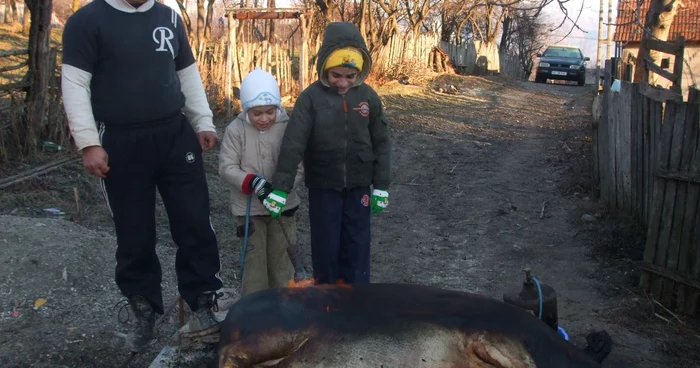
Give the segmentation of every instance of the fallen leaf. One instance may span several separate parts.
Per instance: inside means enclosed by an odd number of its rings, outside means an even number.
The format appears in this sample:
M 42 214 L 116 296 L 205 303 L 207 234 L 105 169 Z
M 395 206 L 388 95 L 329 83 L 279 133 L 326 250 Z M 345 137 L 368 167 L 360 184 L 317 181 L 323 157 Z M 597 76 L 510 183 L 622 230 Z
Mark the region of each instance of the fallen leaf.
M 47 302 L 46 299 L 42 298 L 39 298 L 35 300 L 34 304 L 34 308 L 35 310 L 39 308 L 45 304 Z

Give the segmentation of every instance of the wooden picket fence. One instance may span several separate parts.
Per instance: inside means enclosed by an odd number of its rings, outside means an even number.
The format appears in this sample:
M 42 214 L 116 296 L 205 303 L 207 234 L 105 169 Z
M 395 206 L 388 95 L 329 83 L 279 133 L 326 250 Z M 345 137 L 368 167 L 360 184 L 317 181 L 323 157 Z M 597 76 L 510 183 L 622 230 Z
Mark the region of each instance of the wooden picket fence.
M 648 140 L 653 143 L 652 156 L 655 161 L 652 179 L 647 177 L 651 182 L 651 192 L 647 208 L 647 236 L 640 284 L 642 288 L 668 307 L 693 315 L 699 313 L 700 293 L 700 127 L 700 90 L 694 89 L 690 91 L 688 102 L 667 102 L 663 113 L 663 122 L 659 118 L 662 112 L 656 101 L 650 102 L 648 97 L 636 93 L 633 116 L 639 116 L 647 103 L 650 110 L 647 129 L 655 135 Z M 634 124 L 633 136 L 644 137 L 640 124 Z M 642 114 L 643 129 L 647 126 Z M 633 179 L 642 179 L 633 175 Z
M 429 56 L 432 49 L 439 44 L 439 35 L 434 33 L 421 34 L 421 35 L 414 39 L 410 34 L 404 35 L 395 35 L 391 37 L 386 47 L 382 48 L 373 63 L 373 68 L 380 70 L 382 73 L 394 76 L 414 70 L 418 73 L 423 73 L 428 71 L 430 66 Z M 386 71 L 394 71 L 389 73 Z
M 474 42 L 469 41 L 462 45 L 458 45 L 439 40 L 439 47 L 449 55 L 453 67 L 460 73 L 467 74 L 471 74 L 475 73 L 478 53 Z M 503 52 L 499 52 L 499 74 L 510 78 L 522 80 L 530 78 L 523 69 L 520 63 L 518 56 Z
M 611 91 L 611 81 L 609 73 L 604 83 L 602 118 L 593 132 L 594 177 L 598 182 L 601 200 L 612 210 L 632 214 L 646 227 L 647 233 L 640 283 L 640 289 L 668 308 L 692 315 L 700 315 L 700 90 L 691 88 L 686 102 L 666 90 L 660 91 L 643 83 L 637 84 L 621 81 L 619 92 Z

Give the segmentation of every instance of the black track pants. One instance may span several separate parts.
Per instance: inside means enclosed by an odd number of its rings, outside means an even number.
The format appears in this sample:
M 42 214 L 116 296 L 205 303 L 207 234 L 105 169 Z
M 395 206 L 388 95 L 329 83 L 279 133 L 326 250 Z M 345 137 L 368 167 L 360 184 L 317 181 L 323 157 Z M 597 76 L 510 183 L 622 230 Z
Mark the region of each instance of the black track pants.
M 161 287 L 162 271 L 156 252 L 155 206 L 155 189 L 159 190 L 167 212 L 172 237 L 178 248 L 176 256 L 176 269 L 179 293 L 193 310 L 197 310 L 197 297 L 201 292 L 219 290 L 223 286 L 219 274 L 221 266 L 216 236 L 210 220 L 208 187 L 203 165 L 202 152 L 197 136 L 186 117 L 180 113 L 160 121 L 134 126 L 100 124 L 100 135 L 102 144 L 108 155 L 108 162 L 110 169 L 102 183 L 108 206 L 114 221 L 117 241 L 115 281 L 124 296 L 141 295 L 148 299 L 158 313 L 164 313 Z

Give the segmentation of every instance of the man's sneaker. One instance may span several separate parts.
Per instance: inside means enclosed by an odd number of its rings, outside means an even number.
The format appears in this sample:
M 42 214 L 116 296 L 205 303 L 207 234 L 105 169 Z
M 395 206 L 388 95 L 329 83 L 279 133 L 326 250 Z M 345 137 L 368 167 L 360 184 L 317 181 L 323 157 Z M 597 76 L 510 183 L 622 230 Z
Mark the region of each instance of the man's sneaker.
M 129 302 L 131 309 L 135 316 L 132 326 L 132 329 L 127 336 L 126 341 L 127 347 L 133 352 L 140 353 L 144 351 L 148 343 L 153 339 L 155 320 L 155 312 L 148 300 L 141 296 L 136 296 L 130 297 Z
M 217 300 L 220 295 L 213 292 L 204 292 L 198 298 L 197 305 L 197 309 L 194 313 L 198 326 L 197 330 L 207 329 L 219 323 L 215 316 L 214 312 L 218 311 L 218 305 Z

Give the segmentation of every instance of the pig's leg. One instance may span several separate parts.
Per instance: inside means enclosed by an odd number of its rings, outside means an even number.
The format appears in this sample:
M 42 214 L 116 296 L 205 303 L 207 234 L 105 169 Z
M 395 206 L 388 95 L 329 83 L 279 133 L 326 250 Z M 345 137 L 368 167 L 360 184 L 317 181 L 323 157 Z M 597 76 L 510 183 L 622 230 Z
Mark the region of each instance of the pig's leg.
M 536 368 L 535 362 L 521 343 L 509 337 L 496 333 L 477 333 L 477 334 L 466 336 L 465 347 L 465 351 L 469 362 L 474 362 L 475 366 L 480 367 L 477 362 L 484 364 L 484 367 L 507 368 Z
M 267 362 L 274 363 L 278 362 L 293 353 L 305 344 L 308 340 L 310 334 L 293 331 L 272 331 L 244 337 L 220 348 L 219 353 L 219 368 L 236 368 L 251 367 L 257 364 L 262 364 Z

